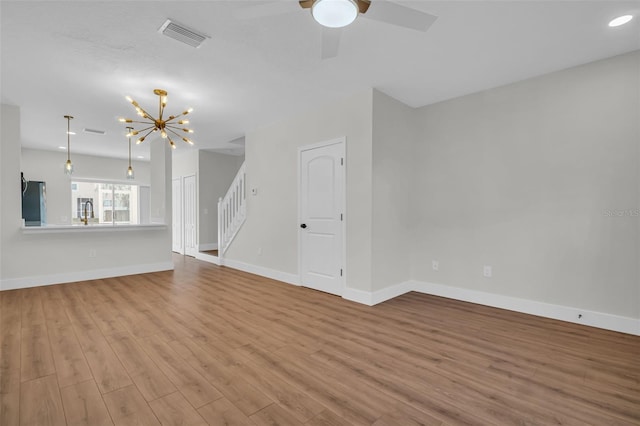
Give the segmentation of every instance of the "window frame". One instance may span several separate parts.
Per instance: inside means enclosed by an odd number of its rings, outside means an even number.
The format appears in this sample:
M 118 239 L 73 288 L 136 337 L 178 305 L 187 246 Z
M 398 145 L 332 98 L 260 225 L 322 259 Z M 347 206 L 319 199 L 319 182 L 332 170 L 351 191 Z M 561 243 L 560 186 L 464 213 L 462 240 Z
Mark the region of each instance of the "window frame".
M 141 214 L 140 197 L 141 189 L 144 185 L 124 180 L 95 179 L 91 178 L 78 178 L 72 177 L 70 180 L 70 185 L 72 202 L 77 201 L 73 198 L 79 198 L 73 196 L 74 191 L 73 187 L 74 183 L 85 183 L 101 185 L 106 184 L 111 186 L 111 207 L 106 210 L 111 210 L 111 221 L 106 221 L 100 222 L 100 226 L 120 226 L 137 225 L 142 222 Z M 135 197 L 130 194 L 128 211 L 130 215 L 129 221 L 125 222 L 120 222 L 116 221 L 115 206 L 116 185 L 123 185 L 131 187 L 137 187 Z M 137 205 L 136 209 L 137 213 L 134 224 L 132 223 L 131 216 L 131 209 L 133 201 Z M 105 211 L 104 206 L 100 206 L 101 211 Z M 106 191 L 100 188 L 99 187 L 97 191 Z M 98 217 L 99 213 L 97 211 L 94 216 Z M 72 216 L 72 220 L 76 218 L 73 214 Z M 94 202 L 94 207 L 99 208 L 95 204 Z

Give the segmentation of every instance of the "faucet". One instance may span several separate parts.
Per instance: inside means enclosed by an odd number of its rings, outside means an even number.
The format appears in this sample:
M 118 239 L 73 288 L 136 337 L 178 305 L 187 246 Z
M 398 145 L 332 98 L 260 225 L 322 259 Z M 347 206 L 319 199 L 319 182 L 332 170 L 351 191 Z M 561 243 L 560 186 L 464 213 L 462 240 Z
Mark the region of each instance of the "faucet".
M 84 219 L 81 220 L 84 222 L 84 225 L 88 225 L 87 209 L 87 205 L 90 204 L 91 206 L 91 219 L 95 218 L 94 217 L 94 208 L 93 204 L 91 200 L 87 200 L 84 204 Z

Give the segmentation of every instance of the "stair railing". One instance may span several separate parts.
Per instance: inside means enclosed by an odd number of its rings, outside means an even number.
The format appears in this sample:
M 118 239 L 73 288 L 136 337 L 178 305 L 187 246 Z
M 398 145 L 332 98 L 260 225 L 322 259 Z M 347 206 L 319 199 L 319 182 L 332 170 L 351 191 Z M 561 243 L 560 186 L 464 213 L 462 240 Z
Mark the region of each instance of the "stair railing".
M 218 199 L 218 255 L 222 258 L 244 222 L 246 218 L 245 162 L 238 171 L 225 196 Z

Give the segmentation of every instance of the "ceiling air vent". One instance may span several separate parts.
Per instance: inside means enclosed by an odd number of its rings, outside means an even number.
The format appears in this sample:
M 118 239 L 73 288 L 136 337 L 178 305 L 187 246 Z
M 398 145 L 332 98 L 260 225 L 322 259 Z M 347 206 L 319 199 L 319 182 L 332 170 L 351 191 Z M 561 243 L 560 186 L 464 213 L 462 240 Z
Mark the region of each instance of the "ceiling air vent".
M 86 128 L 85 128 L 84 127 L 83 132 L 92 134 L 101 135 L 105 135 L 107 131 L 101 130 Z
M 159 28 L 158 32 L 166 36 L 193 47 L 197 48 L 209 37 L 198 33 L 181 25 L 170 19 L 167 19 L 165 23 Z

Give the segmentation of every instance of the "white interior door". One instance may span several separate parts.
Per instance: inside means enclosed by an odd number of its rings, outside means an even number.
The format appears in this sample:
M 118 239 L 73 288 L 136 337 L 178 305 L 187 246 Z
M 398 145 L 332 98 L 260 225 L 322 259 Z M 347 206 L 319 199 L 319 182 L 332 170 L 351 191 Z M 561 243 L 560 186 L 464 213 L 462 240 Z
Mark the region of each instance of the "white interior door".
M 183 204 L 182 199 L 182 190 L 181 179 L 172 179 L 172 250 L 177 253 L 184 254 L 183 235 L 183 231 L 182 208 Z
M 184 216 L 183 220 L 184 226 L 184 254 L 195 257 L 198 251 L 197 245 L 196 224 L 197 195 L 196 180 L 196 175 L 183 177 L 183 212 Z
M 300 151 L 300 230 L 300 253 L 301 285 L 341 296 L 343 289 L 343 228 L 344 160 L 344 140 L 329 142 L 322 146 L 303 147 Z

